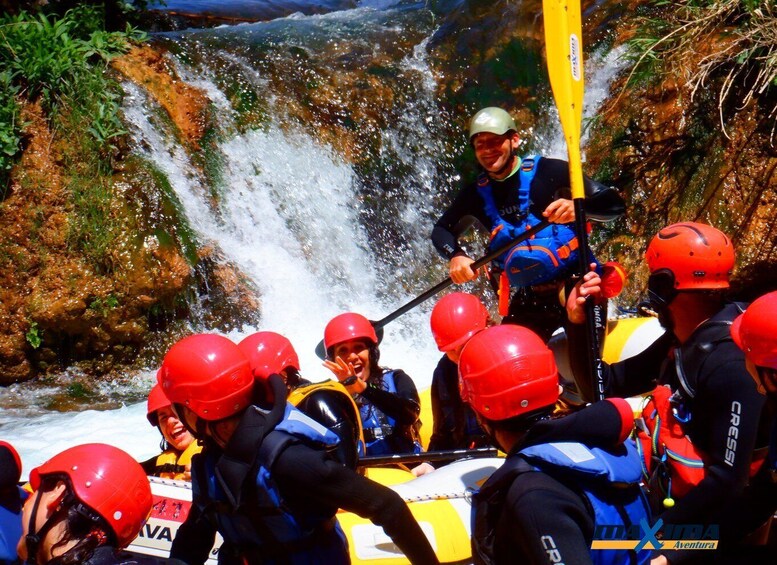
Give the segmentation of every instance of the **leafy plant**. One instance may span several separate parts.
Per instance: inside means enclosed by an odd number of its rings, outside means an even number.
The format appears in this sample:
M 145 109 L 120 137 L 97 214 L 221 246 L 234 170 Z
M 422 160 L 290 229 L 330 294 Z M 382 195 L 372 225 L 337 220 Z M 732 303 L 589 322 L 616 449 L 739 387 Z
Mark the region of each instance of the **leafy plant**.
M 26 340 L 34 349 L 38 349 L 42 343 L 42 338 L 39 331 L 37 322 L 32 322 L 28 330 L 25 335 Z
M 7 179 L 7 174 L 13 165 L 20 150 L 21 140 L 21 125 L 19 115 L 19 106 L 16 100 L 18 88 L 12 84 L 12 77 L 8 71 L 0 72 L 0 195 L 5 193 L 4 189 Z

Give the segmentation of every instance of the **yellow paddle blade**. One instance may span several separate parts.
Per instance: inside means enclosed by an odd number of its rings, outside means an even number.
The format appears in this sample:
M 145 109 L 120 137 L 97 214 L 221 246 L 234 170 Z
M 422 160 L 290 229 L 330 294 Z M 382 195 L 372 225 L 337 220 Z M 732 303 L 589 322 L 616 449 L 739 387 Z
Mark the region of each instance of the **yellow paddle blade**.
M 580 142 L 584 88 L 582 34 L 580 0 L 543 0 L 544 27 L 547 63 L 552 90 L 559 113 L 568 151 L 572 195 L 573 199 L 584 198 L 583 178 L 580 151 Z

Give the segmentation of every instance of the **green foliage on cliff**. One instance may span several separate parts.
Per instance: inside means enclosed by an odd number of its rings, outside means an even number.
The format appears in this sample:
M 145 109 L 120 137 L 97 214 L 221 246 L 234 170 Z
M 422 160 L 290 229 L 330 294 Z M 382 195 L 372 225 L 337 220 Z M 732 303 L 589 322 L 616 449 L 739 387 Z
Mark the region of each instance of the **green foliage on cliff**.
M 109 32 L 104 29 L 105 15 L 100 7 L 84 5 L 68 10 L 64 15 L 22 12 L 0 17 L 0 80 L 3 92 L 0 100 L 0 171 L 8 171 L 21 150 L 21 129 L 18 122 L 18 102 L 22 99 L 40 102 L 57 137 L 67 141 L 63 146 L 63 162 L 70 192 L 73 213 L 68 240 L 73 247 L 85 254 L 99 271 L 108 271 L 111 267 L 106 254 L 110 249 L 113 237 L 111 214 L 113 160 L 117 152 L 117 140 L 126 133 L 120 117 L 121 88 L 110 73 L 107 65 L 113 57 L 128 50 L 132 41 L 144 39 L 145 35 L 128 26 L 123 32 Z

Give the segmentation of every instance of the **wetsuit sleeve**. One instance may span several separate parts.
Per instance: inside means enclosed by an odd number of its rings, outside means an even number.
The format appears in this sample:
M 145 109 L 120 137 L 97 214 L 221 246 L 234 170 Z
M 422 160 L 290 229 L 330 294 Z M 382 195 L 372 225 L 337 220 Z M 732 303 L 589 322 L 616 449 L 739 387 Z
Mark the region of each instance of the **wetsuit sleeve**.
M 433 245 L 442 256 L 449 260 L 458 255 L 466 254 L 459 244 L 458 239 L 476 220 L 482 225 L 486 225 L 486 219 L 483 211 L 482 202 L 473 184 L 460 191 L 451 205 L 435 223 L 431 236 Z
M 465 424 L 461 419 L 462 414 L 457 417 L 457 412 L 449 393 L 449 383 L 451 376 L 451 371 L 457 372 L 457 365 L 452 362 L 444 355 L 439 362 L 433 373 L 431 389 L 431 400 L 433 420 L 433 431 L 429 444 L 429 451 L 449 450 L 461 447 L 456 439 L 463 436 L 463 428 Z M 441 465 L 433 464 L 437 467 Z
M 742 494 L 738 497 L 720 513 L 720 540 L 722 549 L 727 549 L 738 542 L 747 535 L 753 532 L 766 522 L 774 513 L 777 508 L 777 485 L 772 481 L 771 474 L 768 464 L 764 464 L 745 489 Z
M 170 559 L 178 559 L 190 565 L 203 565 L 207 560 L 215 542 L 216 529 L 212 524 L 201 512 L 196 504 L 192 504 L 190 511 L 186 519 L 179 528 L 173 541 L 170 553 Z
M 215 542 L 216 527 L 201 511 L 197 502 L 199 495 L 199 481 L 205 472 L 203 454 L 197 454 L 192 459 L 192 475 L 193 501 L 188 515 L 177 531 L 176 535 L 172 543 L 170 554 L 170 559 L 178 559 L 190 565 L 201 565 L 205 563 Z
M 408 375 L 400 370 L 395 370 L 394 375 L 394 381 L 396 389 L 396 393 L 385 391 L 372 383 L 368 383 L 368 387 L 360 394 L 366 399 L 385 414 L 393 418 L 399 425 L 412 425 L 417 421 L 420 414 L 420 399 L 414 383 Z
M 626 438 L 634 427 L 634 419 L 632 409 L 624 399 L 618 398 L 613 398 L 600 402 L 594 403 L 579 411 L 559 419 L 541 421 L 534 424 L 525 437 L 521 444 L 522 448 L 545 443 L 572 441 L 582 443 L 590 447 L 598 447 L 608 449 L 621 444 Z
M 697 438 L 696 445 L 702 444 L 705 455 L 705 478 L 673 507 L 660 515 L 665 523 L 680 524 L 704 524 L 743 491 L 748 479 L 752 454 L 755 444 L 764 397 L 758 393 L 754 382 L 747 372 L 740 353 L 733 342 L 718 343 L 708 356 L 699 372 L 698 389 L 693 405 L 694 417 L 697 421 L 694 427 L 707 438 L 706 445 Z M 682 563 L 695 554 L 673 551 L 665 555 L 674 564 Z M 699 426 L 699 420 L 703 420 L 704 424 Z
M 590 547 L 594 528 L 593 521 L 581 497 L 551 477 L 541 472 L 529 472 L 521 475 L 513 483 L 508 492 L 504 509 L 497 526 L 497 538 L 510 540 L 517 545 L 517 551 L 508 551 L 513 557 L 526 556 L 527 560 L 515 559 L 519 562 L 576 565 L 591 565 Z
M 531 185 L 532 212 L 540 218 L 542 212 L 552 201 L 561 198 L 571 199 L 570 179 L 568 162 L 564 160 L 551 158 L 541 158 L 537 166 L 537 170 Z M 584 176 L 585 208 L 587 219 L 603 222 L 614 220 L 625 213 L 625 201 L 617 190 Z
M 392 490 L 366 478 L 353 471 L 326 458 L 322 452 L 313 450 L 303 444 L 289 446 L 279 457 L 271 470 L 282 493 L 303 493 L 308 503 L 313 502 L 324 507 L 341 508 L 370 520 L 376 525 L 381 527 L 413 564 L 437 564 L 438 560 L 426 537 L 402 498 Z
M 603 363 L 604 388 L 605 396 L 629 397 L 638 395 L 654 389 L 661 372 L 662 365 L 666 360 L 674 341 L 672 332 L 666 332 L 639 354 L 612 364 Z M 567 323 L 566 328 L 568 339 L 570 366 L 582 397 L 587 402 L 594 402 L 594 383 L 590 381 L 587 370 L 586 331 L 586 324 L 575 324 Z
M 358 462 L 358 453 L 357 442 L 359 438 L 359 432 L 352 402 L 345 395 L 330 391 L 317 391 L 309 394 L 299 407 L 305 414 L 334 432 L 341 439 L 336 450 L 336 459 L 354 470 Z

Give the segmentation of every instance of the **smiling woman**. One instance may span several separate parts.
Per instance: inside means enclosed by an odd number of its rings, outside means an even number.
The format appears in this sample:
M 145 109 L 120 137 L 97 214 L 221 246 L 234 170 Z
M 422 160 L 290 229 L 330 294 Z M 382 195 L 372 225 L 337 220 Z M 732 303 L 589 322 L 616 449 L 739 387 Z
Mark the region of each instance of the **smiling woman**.
M 330 370 L 352 395 L 359 408 L 367 455 L 383 455 L 401 453 L 418 453 L 422 450 L 417 431 L 419 426 L 420 404 L 418 392 L 412 379 L 403 370 L 392 370 L 379 366 L 379 339 L 374 328 L 368 319 L 358 313 L 343 313 L 330 320 L 325 329 L 324 340 L 327 357 L 323 364 Z
M 147 460 L 141 464 L 147 475 L 180 480 L 191 480 L 191 460 L 193 456 L 201 451 L 201 447 L 172 410 L 171 402 L 167 398 L 158 383 L 150 391 L 147 404 L 147 417 L 152 426 L 156 426 L 160 431 L 162 438 L 160 445 L 162 453 Z

